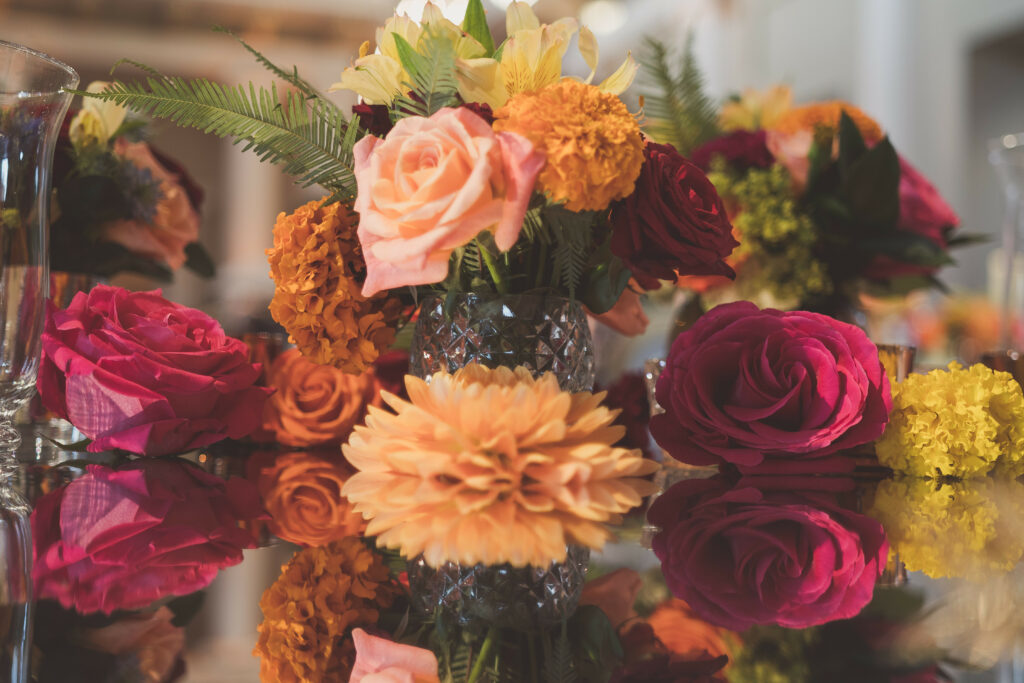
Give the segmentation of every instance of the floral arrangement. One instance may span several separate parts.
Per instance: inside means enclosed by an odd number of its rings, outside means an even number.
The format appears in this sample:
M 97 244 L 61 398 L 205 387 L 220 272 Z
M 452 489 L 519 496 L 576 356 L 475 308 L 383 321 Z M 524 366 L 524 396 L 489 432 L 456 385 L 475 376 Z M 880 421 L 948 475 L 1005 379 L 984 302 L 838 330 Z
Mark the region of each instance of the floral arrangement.
M 670 143 L 708 173 L 723 200 L 740 244 L 729 262 L 739 273 L 735 283 L 713 278 L 683 278 L 679 283 L 696 290 L 712 301 L 747 299 L 779 307 L 831 312 L 843 310 L 862 292 L 903 294 L 913 289 L 934 285 L 937 269 L 952 262 L 947 251 L 974 238 L 952 235 L 960 220 L 932 185 L 892 146 L 880 125 L 855 106 L 838 100 L 794 105 L 789 88 L 778 86 L 763 92 L 747 91 L 718 107 L 703 94 L 699 70 L 688 50 L 679 73 L 674 70 L 665 46 L 653 42 L 646 64 L 645 92 L 650 134 L 660 142 Z
M 771 309 L 760 310 L 748 301 L 716 306 L 675 339 L 656 387 L 656 400 L 667 412 L 651 417 L 650 430 L 657 442 L 676 459 L 692 465 L 731 464 L 751 473 L 768 473 L 775 464 L 791 473 L 813 467 L 841 467 L 844 462 L 826 459 L 837 451 L 865 444 L 882 435 L 892 404 L 890 389 L 875 346 L 859 328 L 819 314 L 798 311 L 786 313 Z
M 996 468 L 1007 475 L 1016 476 L 1024 471 L 1024 395 L 1020 386 L 1009 373 L 994 371 L 979 363 L 965 369 L 955 361 L 950 363 L 947 370 L 934 370 L 925 375 L 913 374 L 895 387 L 890 423 L 875 446 L 879 462 L 897 471 L 916 476 L 934 477 L 939 476 L 971 477 L 982 476 Z
M 607 312 L 619 301 L 631 280 L 643 289 L 682 275 L 733 275 L 723 260 L 736 246 L 722 201 L 704 173 L 671 147 L 646 141 L 637 117 L 619 96 L 631 83 L 638 67 L 630 58 L 602 84 L 591 84 L 599 55 L 593 33 L 568 18 L 543 26 L 526 2 L 512 2 L 506 14 L 507 40 L 496 48 L 480 0 L 471 0 L 461 27 L 445 19 L 437 5 L 428 2 L 420 22 L 398 15 L 378 30 L 375 53 L 367 43 L 333 89 L 351 89 L 363 98 L 352 120 L 293 70 L 278 68 L 250 47 L 263 63 L 292 86 L 281 108 L 276 90 L 233 88 L 202 81 L 152 77 L 144 83 L 116 82 L 93 96 L 220 135 L 236 137 L 307 184 L 322 184 L 331 196 L 278 217 L 270 262 L 277 289 L 270 310 L 307 358 L 360 373 L 394 340 L 394 330 L 421 294 L 438 291 L 448 297 L 464 292 L 493 296 L 528 292 L 580 300 L 594 315 Z M 577 31 L 581 53 L 593 72 L 585 80 L 561 75 L 560 61 Z
M 86 97 L 80 110 L 68 112 L 55 151 L 53 182 L 56 202 L 51 224 L 51 267 L 56 270 L 108 277 L 127 270 L 165 281 L 183 265 L 206 277 L 213 276 L 213 263 L 198 241 L 200 220 L 199 211 L 204 194 L 182 166 L 145 142 L 146 123 L 142 120 L 127 117 L 127 110 L 115 104 Z M 89 84 L 87 93 L 101 92 L 109 84 L 99 81 Z

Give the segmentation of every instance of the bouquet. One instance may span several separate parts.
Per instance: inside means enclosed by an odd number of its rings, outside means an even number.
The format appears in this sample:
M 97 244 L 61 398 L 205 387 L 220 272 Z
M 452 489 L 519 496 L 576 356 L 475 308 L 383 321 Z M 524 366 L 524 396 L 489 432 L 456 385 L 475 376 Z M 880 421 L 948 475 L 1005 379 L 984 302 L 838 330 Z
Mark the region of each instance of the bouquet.
M 470 2 L 462 26 L 454 25 L 430 2 L 419 22 L 397 15 L 377 31 L 375 52 L 366 44 L 332 89 L 354 90 L 362 99 L 352 119 L 293 69 L 281 69 L 246 44 L 260 62 L 289 84 L 289 90 L 226 86 L 206 81 L 152 75 L 142 83 L 115 82 L 94 97 L 244 142 L 264 159 L 280 164 L 303 185 L 320 184 L 330 194 L 324 199 L 278 217 L 270 260 L 278 291 L 270 309 L 304 354 L 318 362 L 361 373 L 394 339 L 394 329 L 422 293 L 437 292 L 449 297 L 467 291 L 484 297 L 529 293 L 575 298 L 597 315 L 612 309 L 630 284 L 638 291 L 684 275 L 733 275 L 724 261 L 735 245 L 722 201 L 704 173 L 669 146 L 654 144 L 643 136 L 638 118 L 619 96 L 630 85 L 638 67 L 630 57 L 601 84 L 592 84 L 599 57 L 594 35 L 570 18 L 543 25 L 525 2 L 512 2 L 506 14 L 507 39 L 496 47 L 479 0 Z M 591 75 L 583 79 L 562 76 L 560 62 L 575 32 Z
M 830 101 L 793 105 L 790 89 L 779 85 L 766 91 L 745 91 L 718 107 L 703 94 L 700 74 L 688 51 L 681 71 L 674 71 L 665 46 L 652 42 L 645 96 L 651 137 L 674 145 L 708 173 L 725 203 L 740 243 L 729 262 L 739 272 L 734 284 L 720 278 L 683 278 L 679 283 L 714 301 L 746 299 L 777 307 L 832 312 L 841 311 L 862 294 L 901 295 L 921 287 L 942 287 L 935 276 L 940 267 L 951 264 L 950 248 L 975 241 L 973 237 L 953 234 L 960 220 L 930 182 L 895 150 L 880 124 L 850 102 Z
M 86 97 L 82 108 L 67 114 L 55 150 L 53 182 L 56 202 L 51 225 L 51 267 L 55 270 L 108 277 L 127 270 L 160 280 L 169 280 L 173 271 L 184 265 L 205 277 L 213 276 L 212 262 L 197 240 L 199 235 L 199 210 L 203 197 L 202 189 L 190 178 L 183 167 L 145 142 L 146 121 L 128 117 L 125 109 L 114 104 Z M 108 84 L 94 81 L 86 92 L 100 92 Z

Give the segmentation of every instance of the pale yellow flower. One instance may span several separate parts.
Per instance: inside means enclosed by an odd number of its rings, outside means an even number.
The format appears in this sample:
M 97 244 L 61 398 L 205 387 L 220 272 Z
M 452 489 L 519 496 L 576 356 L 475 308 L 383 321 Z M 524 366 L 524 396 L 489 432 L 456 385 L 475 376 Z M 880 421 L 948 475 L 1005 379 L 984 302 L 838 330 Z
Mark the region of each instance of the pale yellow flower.
M 580 28 L 573 18 L 563 18 L 551 24 L 541 24 L 530 6 L 524 2 L 512 2 L 506 12 L 506 29 L 509 37 L 501 49 L 500 59 L 482 57 L 474 59 L 461 58 L 456 61 L 460 95 L 466 102 L 483 102 L 496 109 L 502 106 L 514 95 L 539 89 L 559 81 L 562 76 L 562 61 L 574 34 L 579 33 L 579 49 L 591 72 L 584 82 L 588 84 L 592 81 L 597 67 L 599 54 L 596 40 L 590 30 L 585 27 Z M 616 96 L 628 88 L 639 67 L 630 54 L 621 67 L 597 87 Z
M 375 33 L 377 52 L 370 54 L 368 41 L 363 43 L 354 64 L 344 70 L 339 81 L 331 86 L 329 90 L 353 90 L 368 104 L 389 104 L 407 88 L 403 85 L 411 80 L 403 67 L 399 55 L 395 33 L 421 54 L 425 54 L 425 40 L 429 29 L 441 35 L 453 45 L 456 56 L 462 59 L 474 59 L 484 54 L 485 50 L 481 44 L 443 16 L 441 9 L 431 2 L 427 2 L 419 24 L 405 14 L 392 16 Z
M 88 97 L 84 99 L 82 108 L 73 118 L 70 124 L 69 133 L 70 140 L 75 147 L 82 147 L 96 144 L 105 146 L 124 121 L 127 110 L 113 102 Z M 87 93 L 99 93 L 106 89 L 110 84 L 104 81 L 94 81 L 87 86 Z
M 792 106 L 792 93 L 790 87 L 783 85 L 778 85 L 763 91 L 745 89 L 739 98 L 724 105 L 720 111 L 719 126 L 725 131 L 745 130 L 752 131 L 771 128 Z

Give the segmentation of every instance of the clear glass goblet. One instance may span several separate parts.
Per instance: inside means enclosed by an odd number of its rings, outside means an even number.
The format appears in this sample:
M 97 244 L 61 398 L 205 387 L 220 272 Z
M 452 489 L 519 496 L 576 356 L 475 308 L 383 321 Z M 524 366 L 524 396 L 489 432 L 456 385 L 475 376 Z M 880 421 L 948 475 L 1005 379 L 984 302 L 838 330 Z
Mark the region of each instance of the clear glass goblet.
M 31 634 L 31 572 L 32 550 L 28 504 L 11 485 L 11 477 L 17 470 L 15 454 L 21 436 L 12 424 L 15 411 L 32 395 L 39 363 L 41 335 L 48 292 L 48 218 L 53 150 L 72 95 L 66 91 L 77 87 L 79 78 L 73 69 L 45 55 L 18 45 L 0 41 L 0 582 L 0 681 L 27 682 Z

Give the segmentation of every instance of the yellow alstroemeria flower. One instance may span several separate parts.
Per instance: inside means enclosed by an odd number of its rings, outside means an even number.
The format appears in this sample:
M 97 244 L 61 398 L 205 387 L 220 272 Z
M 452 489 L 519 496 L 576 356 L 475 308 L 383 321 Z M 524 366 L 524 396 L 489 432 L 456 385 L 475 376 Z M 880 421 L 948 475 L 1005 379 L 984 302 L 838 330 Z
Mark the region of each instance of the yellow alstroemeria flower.
M 406 89 L 403 85 L 411 80 L 402 66 L 396 42 L 395 35 L 399 35 L 421 54 L 425 53 L 423 43 L 428 27 L 437 32 L 452 43 L 458 58 L 473 59 L 481 56 L 486 51 L 481 44 L 443 16 L 441 9 L 431 1 L 425 6 L 420 23 L 415 22 L 407 15 L 396 15 L 387 20 L 376 32 L 376 53 L 369 53 L 369 42 L 364 42 L 353 65 L 344 70 L 339 81 L 331 86 L 329 90 L 353 90 L 368 104 L 389 104 Z
M 562 61 L 573 35 L 580 30 L 579 49 L 591 72 L 585 82 L 589 84 L 594 77 L 598 61 L 597 43 L 591 31 L 584 27 L 580 29 L 573 18 L 563 18 L 551 24 L 541 24 L 530 6 L 524 2 L 512 2 L 506 12 L 506 29 L 509 37 L 501 49 L 500 59 L 486 58 L 459 58 L 456 65 L 460 96 L 468 102 L 483 102 L 496 109 L 504 105 L 510 97 L 522 92 L 535 90 L 561 80 Z M 620 68 L 598 86 L 601 90 L 618 95 L 629 87 L 639 67 L 630 54 Z
M 96 144 L 105 146 L 123 122 L 126 116 L 127 110 L 123 107 L 112 102 L 93 98 L 84 98 L 82 109 L 73 118 L 69 127 L 69 136 L 72 143 L 75 147 L 82 147 Z M 110 83 L 103 81 L 94 81 L 87 86 L 87 93 L 100 93 L 108 87 Z
M 746 89 L 737 100 L 726 103 L 721 109 L 719 123 L 723 131 L 747 130 L 752 131 L 771 128 L 781 117 L 786 112 L 792 108 L 792 93 L 789 86 L 778 85 L 763 91 Z

